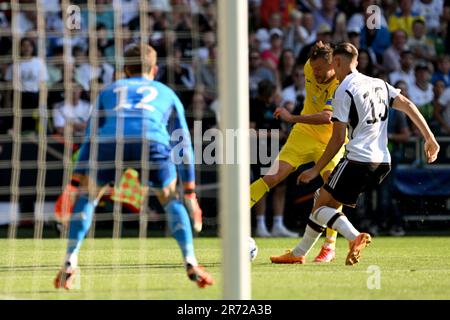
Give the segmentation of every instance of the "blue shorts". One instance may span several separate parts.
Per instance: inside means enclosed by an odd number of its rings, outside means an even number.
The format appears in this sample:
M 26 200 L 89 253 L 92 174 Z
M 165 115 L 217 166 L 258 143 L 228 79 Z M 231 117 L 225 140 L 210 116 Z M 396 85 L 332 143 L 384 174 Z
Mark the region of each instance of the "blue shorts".
M 149 142 L 148 155 L 147 161 L 149 172 L 148 185 L 152 188 L 160 189 L 165 187 L 177 177 L 176 167 L 171 160 L 171 149 L 167 146 L 160 143 Z M 116 165 L 115 161 L 116 157 L 116 142 L 98 142 L 98 149 L 97 158 L 95 163 L 97 171 L 96 182 L 100 185 L 115 181 Z M 127 168 L 133 168 L 141 172 L 142 170 L 142 142 L 124 142 L 123 149 L 123 155 L 122 159 L 123 171 Z M 89 142 L 83 144 L 80 149 L 74 172 L 80 174 L 88 176 L 90 172 L 89 160 L 91 144 Z

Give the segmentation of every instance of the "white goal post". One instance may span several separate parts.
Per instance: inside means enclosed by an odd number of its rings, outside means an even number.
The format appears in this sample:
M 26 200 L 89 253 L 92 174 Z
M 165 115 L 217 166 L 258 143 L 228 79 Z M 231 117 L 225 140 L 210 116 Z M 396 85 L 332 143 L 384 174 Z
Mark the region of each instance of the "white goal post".
M 221 164 L 220 169 L 220 190 L 219 197 L 220 207 L 219 211 L 223 252 L 223 299 L 251 299 L 250 261 L 249 256 L 250 216 L 250 200 L 249 189 L 250 175 L 249 171 L 250 157 L 249 134 L 242 134 L 249 131 L 249 99 L 248 48 L 248 2 L 240 0 L 219 0 L 218 13 L 218 50 L 220 120 L 220 126 L 223 133 L 227 128 L 242 133 L 237 135 L 233 152 L 235 153 L 234 164 Z

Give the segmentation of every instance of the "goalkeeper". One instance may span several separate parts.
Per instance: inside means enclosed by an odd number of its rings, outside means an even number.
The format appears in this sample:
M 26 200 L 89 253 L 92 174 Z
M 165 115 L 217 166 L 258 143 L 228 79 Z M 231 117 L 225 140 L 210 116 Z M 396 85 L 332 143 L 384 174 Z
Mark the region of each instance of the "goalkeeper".
M 56 288 L 71 289 L 77 268 L 77 258 L 82 242 L 90 228 L 97 200 L 89 198 L 89 194 L 101 194 L 102 186 L 108 185 L 115 177 L 116 148 L 118 143 L 123 143 L 123 161 L 141 163 L 143 150 L 148 150 L 148 154 L 144 154 L 149 164 L 149 187 L 153 189 L 157 197 L 167 214 L 167 218 L 172 235 L 177 241 L 182 253 L 188 277 L 202 288 L 213 284 L 213 278 L 199 266 L 194 253 L 193 238 L 188 210 L 194 221 L 194 230 L 201 231 L 201 212 L 195 193 L 194 155 L 189 132 L 184 115 L 184 107 L 174 92 L 163 84 L 153 80 L 158 70 L 156 63 L 157 57 L 156 51 L 151 46 L 135 44 L 129 47 L 124 54 L 124 71 L 127 79 L 121 79 L 106 87 L 99 93 L 95 112 L 98 116 L 98 127 L 96 132 L 92 134 L 92 121 L 96 120 L 94 115 L 87 131 L 88 136 L 81 148 L 70 188 L 75 189 L 73 211 L 69 226 L 69 238 L 67 250 L 63 265 L 54 282 Z M 89 176 L 90 142 L 93 138 L 98 140 L 97 173 L 95 177 Z M 184 187 L 185 206 L 176 193 L 177 173 L 176 162 Z M 175 145 L 178 152 L 172 150 Z M 178 137 L 175 142 L 171 137 Z

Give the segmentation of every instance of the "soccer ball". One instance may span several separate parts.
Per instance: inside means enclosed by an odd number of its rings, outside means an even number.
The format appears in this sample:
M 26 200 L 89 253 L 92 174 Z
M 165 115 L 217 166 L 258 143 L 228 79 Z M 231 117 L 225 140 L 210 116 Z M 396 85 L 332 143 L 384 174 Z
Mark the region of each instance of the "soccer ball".
M 253 262 L 257 256 L 258 252 L 258 248 L 255 241 L 252 237 L 249 237 L 249 245 L 250 261 Z

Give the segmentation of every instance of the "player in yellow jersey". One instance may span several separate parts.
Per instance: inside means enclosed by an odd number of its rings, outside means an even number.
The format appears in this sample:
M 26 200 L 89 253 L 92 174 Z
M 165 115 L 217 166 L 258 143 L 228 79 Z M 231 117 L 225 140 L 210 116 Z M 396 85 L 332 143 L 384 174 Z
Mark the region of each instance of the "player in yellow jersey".
M 274 114 L 275 117 L 295 124 L 286 142 L 268 173 L 251 184 L 251 207 L 259 201 L 262 197 L 301 165 L 319 160 L 323 153 L 332 134 L 333 126 L 331 120 L 333 109 L 331 105 L 331 100 L 335 90 L 339 84 L 332 65 L 332 49 L 330 45 L 318 42 L 312 47 L 310 58 L 304 66 L 306 96 L 303 109 L 300 115 L 292 115 L 284 108 L 277 108 Z M 326 240 L 314 262 L 331 262 L 335 257 L 335 244 L 337 233 L 331 229 L 327 229 Z M 329 164 L 322 170 L 321 175 L 325 182 L 344 153 L 343 147 Z M 316 227 L 310 219 L 308 223 L 312 228 Z

